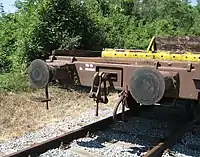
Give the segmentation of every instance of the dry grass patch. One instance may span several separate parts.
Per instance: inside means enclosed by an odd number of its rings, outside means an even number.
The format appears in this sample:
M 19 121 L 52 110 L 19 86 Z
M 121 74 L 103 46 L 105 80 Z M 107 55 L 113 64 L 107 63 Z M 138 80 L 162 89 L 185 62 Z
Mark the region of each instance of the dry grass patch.
M 27 132 L 36 130 L 43 127 L 47 124 L 64 119 L 68 117 L 75 117 L 89 108 L 95 108 L 95 102 L 88 98 L 88 93 L 84 92 L 85 91 L 80 92 L 74 91 L 68 91 L 64 89 L 60 89 L 51 87 L 49 90 L 50 98 L 52 99 L 49 104 L 49 110 L 46 109 L 46 103 L 38 103 L 31 101 L 30 97 L 39 97 L 44 96 L 44 90 L 38 90 L 33 93 L 23 93 L 19 94 L 11 93 L 0 93 L 0 113 L 1 111 L 0 118 L 0 140 L 3 141 L 13 137 L 20 136 Z M 116 94 L 110 96 L 108 104 L 102 104 L 100 108 L 106 108 L 112 105 L 113 108 L 116 98 Z

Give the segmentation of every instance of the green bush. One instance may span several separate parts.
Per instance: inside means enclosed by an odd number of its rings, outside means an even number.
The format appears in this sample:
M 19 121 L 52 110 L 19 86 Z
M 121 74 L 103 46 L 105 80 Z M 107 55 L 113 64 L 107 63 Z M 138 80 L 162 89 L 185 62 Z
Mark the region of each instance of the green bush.
M 0 75 L 0 91 L 13 92 L 20 92 L 24 91 L 29 92 L 27 91 L 32 91 L 35 89 L 31 88 L 27 75 L 24 73 L 15 72 L 11 72 L 9 73 L 5 73 Z
M 17 0 L 16 5 L 18 12 L 6 15 L 1 4 L 0 5 L 0 90 L 13 91 L 28 90 L 30 89 L 27 77 L 25 72 L 31 61 L 37 58 L 46 59 L 54 49 L 81 49 L 100 50 L 103 48 L 133 48 L 146 49 L 153 35 L 200 35 L 200 5 L 193 7 L 187 1 L 175 0 L 147 0 L 143 1 L 137 0 L 87 0 L 83 1 L 75 0 Z

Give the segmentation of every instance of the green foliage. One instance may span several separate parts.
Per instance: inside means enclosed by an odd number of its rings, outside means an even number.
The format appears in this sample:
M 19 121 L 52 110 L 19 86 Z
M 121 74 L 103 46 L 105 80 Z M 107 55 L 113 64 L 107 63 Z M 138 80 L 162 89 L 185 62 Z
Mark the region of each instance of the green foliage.
M 75 1 L 57 0 L 48 0 L 46 1 L 42 1 L 36 5 L 37 7 L 37 17 L 38 21 L 33 28 L 32 33 L 26 43 L 25 54 L 25 58 L 26 56 L 28 62 L 36 58 L 41 58 L 49 56 L 53 49 L 74 49 L 78 48 L 87 49 L 94 49 L 99 46 L 98 42 L 94 42 L 99 39 L 97 35 L 98 30 L 93 26 L 93 22 L 87 16 L 86 9 L 82 6 L 80 2 Z
M 127 0 L 87 0 L 83 1 L 75 0 L 23 0 L 25 1 L 17 0 L 15 4 L 18 9 L 17 13 L 6 14 L 1 3 L 0 6 L 0 89 L 11 90 L 20 89 L 24 90 L 28 88 L 26 73 L 27 67 L 31 61 L 37 58 L 47 58 L 54 49 L 82 49 L 99 50 L 103 48 L 133 48 L 146 49 L 152 36 L 157 35 L 200 35 L 200 9 L 199 5 L 194 7 L 190 5 L 190 1 L 186 0 Z
M 197 5 L 200 5 L 200 0 L 197 0 Z
M 137 0 L 113 0 L 103 1 L 86 0 L 85 4 L 90 15 L 90 16 L 103 33 L 104 39 L 105 37 L 104 47 L 119 48 L 135 48 L 146 49 L 149 42 L 152 36 L 157 35 L 199 35 L 199 27 L 197 26 L 199 23 L 199 14 L 196 7 L 192 7 L 189 3 L 189 1 L 173 0 L 145 0 L 141 1 Z M 102 7 L 102 1 L 106 5 L 107 10 L 106 14 Z
M 23 73 L 16 72 L 12 72 L 10 73 L 5 73 L 1 75 L 0 76 L 0 91 L 5 91 L 10 92 L 8 91 L 17 92 L 28 91 L 32 91 L 35 89 L 32 89 L 29 83 L 27 75 Z

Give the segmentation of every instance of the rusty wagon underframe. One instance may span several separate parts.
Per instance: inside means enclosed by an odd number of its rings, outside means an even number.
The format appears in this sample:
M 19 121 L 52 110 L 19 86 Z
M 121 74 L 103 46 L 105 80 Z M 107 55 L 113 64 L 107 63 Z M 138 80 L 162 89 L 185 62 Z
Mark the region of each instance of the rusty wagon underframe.
M 43 102 L 47 102 L 47 107 L 50 100 L 48 96 L 48 83 L 54 80 L 58 81 L 62 84 L 69 84 L 92 87 L 88 96 L 96 101 L 98 111 L 98 103 L 107 103 L 108 101 L 107 95 L 111 89 L 119 90 L 124 97 L 123 101 L 128 108 L 133 108 L 139 104 L 146 105 L 153 105 L 160 102 L 163 98 L 199 100 L 200 98 L 200 68 L 199 59 L 200 53 L 196 52 L 192 55 L 191 52 L 183 52 L 188 50 L 181 50 L 181 54 L 174 54 L 169 51 L 163 52 L 163 48 L 161 51 L 154 49 L 164 43 L 159 43 L 161 39 L 157 39 L 153 38 L 147 50 L 133 50 L 129 51 L 109 49 L 103 52 L 94 52 L 83 50 L 55 50 L 46 62 L 38 59 L 32 62 L 29 68 L 29 76 L 33 86 L 40 88 L 45 88 L 46 94 L 46 98 Z M 197 50 L 199 44 L 193 41 L 200 41 L 200 38 L 195 37 L 193 38 L 184 38 L 184 43 L 181 44 L 191 48 L 196 48 Z M 177 49 L 177 43 L 169 43 L 168 38 L 164 38 L 168 43 L 163 45 L 165 46 Z M 135 54 L 139 56 L 145 56 L 142 58 L 130 58 L 126 56 L 135 56 Z M 185 41 L 186 39 L 192 43 L 188 46 Z M 165 60 L 159 59 L 166 55 Z M 177 38 L 178 44 L 180 44 L 181 40 Z M 154 58 L 144 58 L 148 55 Z M 174 60 L 175 55 L 179 60 Z M 169 60 L 169 56 L 173 58 L 173 60 Z M 101 56 L 105 54 L 105 58 Z
M 62 81 L 62 83 L 72 83 L 71 80 L 76 81 L 76 85 L 91 86 L 96 72 L 103 72 L 112 75 L 110 79 L 113 83 L 114 89 L 121 90 L 125 89 L 127 86 L 130 90 L 131 78 L 132 74 L 137 68 L 146 67 L 151 67 L 156 69 L 161 72 L 162 75 L 171 78 L 173 84 L 167 85 L 169 86 L 164 95 L 165 97 L 178 98 L 189 99 L 193 99 L 198 100 L 200 97 L 199 92 L 200 94 L 200 64 L 198 63 L 187 62 L 177 61 L 162 61 L 157 60 L 157 61 L 149 59 L 150 60 L 144 59 L 126 59 L 112 58 L 90 57 L 76 57 L 58 56 L 54 56 L 54 59 L 50 61 L 47 61 L 47 65 L 56 67 L 57 71 L 57 79 Z

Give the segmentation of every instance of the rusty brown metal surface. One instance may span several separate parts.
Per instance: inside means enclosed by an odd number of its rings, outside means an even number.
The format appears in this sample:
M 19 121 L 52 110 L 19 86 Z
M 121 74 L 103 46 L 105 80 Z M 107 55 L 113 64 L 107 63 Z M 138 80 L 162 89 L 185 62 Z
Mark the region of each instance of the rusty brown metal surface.
M 85 50 L 54 50 L 52 53 L 52 55 L 57 56 L 72 56 L 87 57 L 100 57 L 101 55 L 101 51 L 97 51 Z
M 171 51 L 175 53 L 185 53 L 187 51 L 195 53 L 200 53 L 200 37 L 196 36 L 177 37 L 172 36 L 168 36 L 162 37 L 163 36 L 159 36 L 155 38 L 155 42 L 156 50 L 159 51 L 159 50 L 163 51 Z
M 75 78 L 77 85 L 87 86 L 91 86 L 93 77 L 96 72 L 101 72 L 114 73 L 117 75 L 117 79 L 113 83 L 115 89 L 120 90 L 124 89 L 127 84 L 129 90 L 130 89 L 131 79 L 132 74 L 137 68 L 144 67 L 152 67 L 156 69 L 162 73 L 166 73 L 169 77 L 170 74 L 171 79 L 174 84 L 175 88 L 169 90 L 165 93 L 164 97 L 180 98 L 189 99 L 199 99 L 200 85 L 200 64 L 196 62 L 171 61 L 167 61 L 147 59 L 139 59 L 117 58 L 112 58 L 90 57 L 75 57 L 71 63 L 72 57 L 62 56 L 56 56 L 56 60 L 52 62 L 47 61 L 47 64 L 53 65 L 57 65 L 58 62 L 62 62 L 66 63 L 63 66 L 71 67 L 71 71 L 75 74 L 76 78 Z M 72 80 L 75 77 L 71 76 Z

